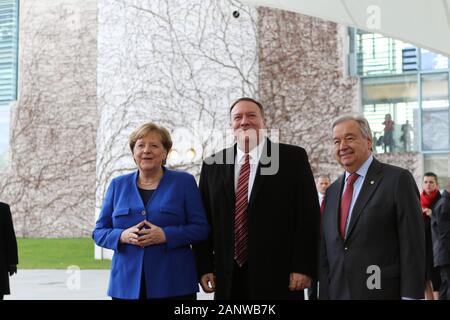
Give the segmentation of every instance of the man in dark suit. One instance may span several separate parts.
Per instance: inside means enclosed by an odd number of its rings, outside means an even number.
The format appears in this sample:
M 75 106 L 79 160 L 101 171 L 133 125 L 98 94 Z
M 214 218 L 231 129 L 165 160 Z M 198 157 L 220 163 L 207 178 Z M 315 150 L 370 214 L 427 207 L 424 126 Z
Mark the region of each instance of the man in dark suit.
M 320 285 L 319 294 L 321 299 L 422 299 L 424 295 L 425 273 L 425 250 L 424 227 L 418 189 L 412 176 L 407 170 L 379 162 L 372 155 L 372 135 L 367 121 L 362 115 L 348 115 L 338 118 L 333 124 L 333 141 L 336 160 L 345 168 L 345 173 L 340 177 L 326 190 L 324 215 L 322 223 L 323 235 L 321 244 Z
M 324 206 L 325 202 L 324 199 L 326 191 L 326 190 L 329 186 L 331 182 L 330 178 L 328 175 L 322 174 L 317 177 L 316 185 L 319 202 L 321 215 L 323 214 Z M 317 279 L 313 279 L 311 283 L 311 287 L 307 289 L 308 299 L 309 300 L 318 300 L 318 281 Z
M 431 224 L 433 244 L 434 266 L 440 270 L 441 282 L 439 296 L 439 300 L 450 300 L 450 179 L 449 179 L 441 198 L 435 205 L 431 215 Z
M 0 300 L 3 300 L 3 296 L 6 294 L 10 294 L 9 277 L 10 276 L 17 272 L 18 256 L 16 239 L 9 205 L 0 202 Z
M 296 146 L 273 143 L 264 136 L 264 112 L 261 103 L 249 98 L 240 98 L 230 108 L 231 125 L 237 142 L 233 147 L 223 150 L 204 161 L 200 178 L 200 188 L 208 219 L 212 229 L 209 241 L 195 247 L 200 284 L 205 292 L 215 292 L 215 299 L 304 299 L 303 289 L 310 286 L 311 277 L 316 276 L 318 258 L 319 224 L 319 206 L 313 177 L 305 150 Z

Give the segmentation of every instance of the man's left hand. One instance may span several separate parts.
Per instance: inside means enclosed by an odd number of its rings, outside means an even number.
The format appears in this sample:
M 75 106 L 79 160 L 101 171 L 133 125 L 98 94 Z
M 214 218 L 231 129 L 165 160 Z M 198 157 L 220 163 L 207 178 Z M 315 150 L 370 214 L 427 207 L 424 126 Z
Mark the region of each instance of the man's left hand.
M 11 276 L 16 273 L 17 273 L 17 266 L 15 265 L 10 265 L 9 268 L 9 275 Z
M 292 291 L 298 291 L 310 287 L 311 283 L 311 278 L 308 276 L 303 274 L 295 273 L 291 273 L 290 275 L 290 279 L 289 290 Z

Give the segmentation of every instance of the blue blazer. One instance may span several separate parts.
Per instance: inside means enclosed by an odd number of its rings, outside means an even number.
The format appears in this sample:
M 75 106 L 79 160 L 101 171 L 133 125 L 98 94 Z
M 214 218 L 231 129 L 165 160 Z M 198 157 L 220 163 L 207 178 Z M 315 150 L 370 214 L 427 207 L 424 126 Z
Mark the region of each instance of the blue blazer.
M 207 238 L 209 231 L 209 227 L 194 176 L 187 173 L 175 171 L 164 168 L 164 175 L 145 208 L 137 186 L 138 171 L 130 174 L 123 175 L 113 179 L 107 191 L 102 208 L 93 233 L 93 238 L 96 244 L 115 251 L 112 262 L 108 294 L 110 296 L 123 299 L 139 299 L 142 272 L 144 272 L 148 298 L 157 298 L 170 297 L 190 294 L 198 292 L 198 281 L 194 259 L 190 244 L 196 243 Z M 135 245 L 119 243 L 121 233 L 126 229 L 137 224 L 145 219 L 163 229 L 167 240 L 164 244 L 148 246 L 144 248 Z

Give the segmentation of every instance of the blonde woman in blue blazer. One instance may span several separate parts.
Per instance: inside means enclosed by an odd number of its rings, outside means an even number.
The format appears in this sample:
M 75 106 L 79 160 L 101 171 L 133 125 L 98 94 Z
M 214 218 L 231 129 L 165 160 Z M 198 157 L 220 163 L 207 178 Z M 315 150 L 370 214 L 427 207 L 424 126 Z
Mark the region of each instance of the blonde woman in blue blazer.
M 163 166 L 172 145 L 171 139 L 167 130 L 152 123 L 148 123 L 139 127 L 131 134 L 129 143 L 138 171 L 120 176 L 112 180 L 106 194 L 102 208 L 93 233 L 93 238 L 96 244 L 102 247 L 114 250 L 108 293 L 114 299 L 157 299 L 161 298 L 182 299 L 195 299 L 198 288 L 196 269 L 191 244 L 207 239 L 209 228 L 200 196 L 194 177 L 187 173 L 167 169 Z

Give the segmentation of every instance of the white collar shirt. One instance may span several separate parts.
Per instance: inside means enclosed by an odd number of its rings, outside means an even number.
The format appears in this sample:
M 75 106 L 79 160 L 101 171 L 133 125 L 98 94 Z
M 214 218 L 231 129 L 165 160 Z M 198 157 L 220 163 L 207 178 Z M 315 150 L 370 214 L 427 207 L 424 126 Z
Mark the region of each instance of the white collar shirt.
M 266 139 L 263 140 L 263 141 L 249 152 L 250 172 L 248 190 L 248 201 L 250 197 L 254 182 L 256 176 L 256 172 Z M 237 188 L 238 180 L 241 166 L 244 164 L 245 158 L 245 154 L 238 146 L 235 159 L 235 167 L 234 165 L 235 171 L 234 179 L 235 185 L 235 191 Z

